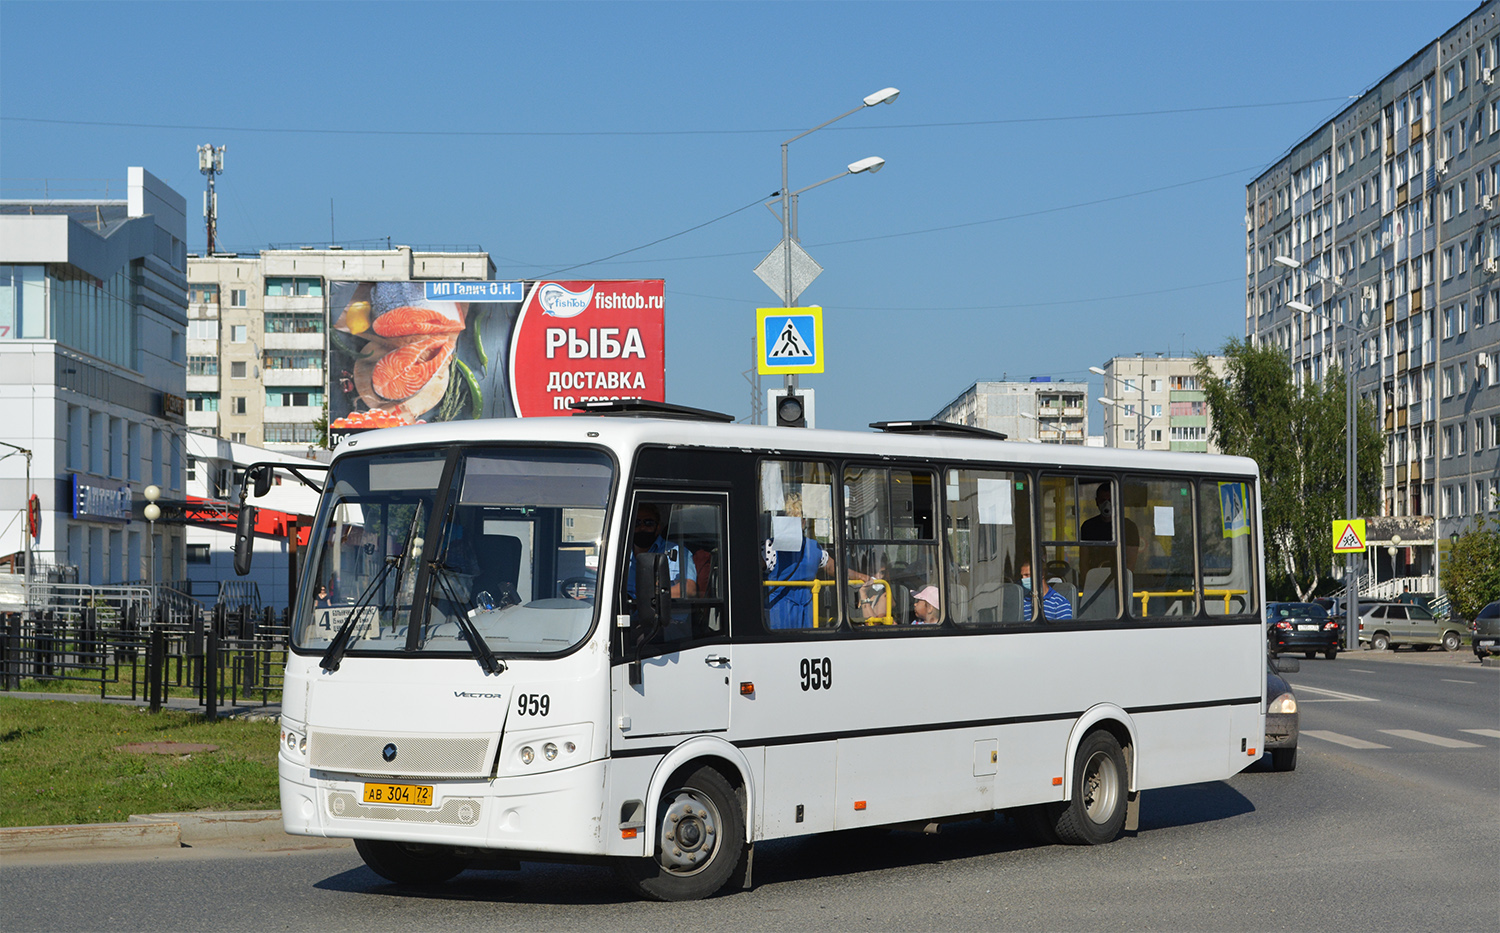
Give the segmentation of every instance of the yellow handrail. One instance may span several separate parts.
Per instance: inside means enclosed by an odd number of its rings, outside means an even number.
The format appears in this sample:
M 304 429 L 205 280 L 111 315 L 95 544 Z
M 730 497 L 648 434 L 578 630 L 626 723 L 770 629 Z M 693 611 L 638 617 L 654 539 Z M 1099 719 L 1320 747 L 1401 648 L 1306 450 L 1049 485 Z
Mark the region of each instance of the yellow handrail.
M 1132 597 L 1141 600 L 1141 617 L 1149 616 L 1148 608 L 1149 600 L 1154 597 L 1170 598 L 1175 597 L 1191 597 L 1195 595 L 1194 590 L 1154 591 L 1133 591 Z M 1204 589 L 1205 597 L 1217 597 L 1222 596 L 1224 600 L 1224 610 L 1227 615 L 1230 611 L 1230 601 L 1232 597 L 1237 596 L 1247 595 L 1249 590 L 1237 589 Z
M 807 581 L 797 580 L 768 580 L 763 582 L 764 587 L 807 587 L 812 589 L 811 611 L 814 628 L 819 627 L 820 592 L 823 587 L 836 585 L 838 581 L 834 580 L 816 579 Z M 895 624 L 891 613 L 891 600 L 886 598 L 886 614 L 865 620 L 867 624 Z M 872 578 L 867 581 L 851 580 L 846 585 L 855 586 L 878 582 L 886 585 L 886 593 L 890 593 L 890 587 L 887 582 L 878 578 Z

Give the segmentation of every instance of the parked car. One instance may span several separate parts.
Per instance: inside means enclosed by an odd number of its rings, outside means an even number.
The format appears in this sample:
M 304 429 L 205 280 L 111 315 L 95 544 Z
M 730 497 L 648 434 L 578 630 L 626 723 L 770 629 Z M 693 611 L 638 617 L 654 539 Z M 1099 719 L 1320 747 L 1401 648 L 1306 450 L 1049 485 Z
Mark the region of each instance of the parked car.
M 1298 671 L 1298 662 L 1293 659 L 1273 659 L 1273 663 L 1268 664 L 1266 693 L 1267 707 L 1265 730 L 1265 750 L 1270 753 L 1272 771 L 1294 771 L 1296 766 L 1299 731 L 1299 716 L 1296 699 L 1291 687 L 1278 671 L 1290 673 Z
M 1500 654 L 1500 600 L 1491 602 L 1482 608 L 1470 625 L 1472 647 L 1475 655 L 1481 658 Z
M 1374 605 L 1360 616 L 1359 642 L 1379 650 L 1389 648 L 1393 650 L 1404 645 L 1421 651 L 1438 644 L 1448 651 L 1458 650 L 1466 634 L 1464 623 L 1436 618 L 1429 609 L 1419 605 L 1387 602 Z
M 1338 620 L 1331 618 L 1323 607 L 1315 603 L 1275 602 L 1267 604 L 1268 646 L 1273 655 L 1284 652 L 1301 651 L 1310 660 L 1321 651 L 1328 660 L 1334 660 L 1340 647 L 1339 635 L 1340 627 Z

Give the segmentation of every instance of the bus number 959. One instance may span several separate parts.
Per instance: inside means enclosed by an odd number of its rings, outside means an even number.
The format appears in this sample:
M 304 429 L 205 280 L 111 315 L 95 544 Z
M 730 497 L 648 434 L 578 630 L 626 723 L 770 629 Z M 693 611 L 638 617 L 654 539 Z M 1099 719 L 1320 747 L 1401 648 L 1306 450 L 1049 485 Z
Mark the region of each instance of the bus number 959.
M 550 703 L 550 696 L 545 694 L 517 694 L 517 716 L 548 716 Z
M 815 658 L 810 659 L 806 658 L 801 660 L 801 687 L 803 691 L 812 690 L 831 689 L 831 660 L 827 657 L 819 659 Z

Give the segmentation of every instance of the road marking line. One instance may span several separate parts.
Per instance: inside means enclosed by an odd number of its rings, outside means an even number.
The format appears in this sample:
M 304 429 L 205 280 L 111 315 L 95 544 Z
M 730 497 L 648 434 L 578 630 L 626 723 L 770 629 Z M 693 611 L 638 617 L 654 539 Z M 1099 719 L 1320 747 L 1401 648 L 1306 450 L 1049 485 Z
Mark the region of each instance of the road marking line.
M 1294 688 L 1295 692 L 1300 695 L 1305 692 L 1317 694 L 1328 697 L 1334 700 L 1366 702 L 1380 702 L 1377 698 L 1369 697 L 1297 684 Z
M 1450 683 L 1472 685 L 1476 683 L 1471 681 L 1451 679 L 1442 679 L 1442 682 L 1446 682 Z
M 1413 730 L 1379 730 L 1386 734 L 1447 748 L 1480 748 L 1484 746 L 1478 744 L 1425 733 Z
M 1500 730 L 1490 729 L 1466 729 L 1461 731 L 1468 733 L 1487 737 L 1500 739 Z
M 1368 674 L 1372 674 L 1376 671 L 1364 669 L 1346 669 L 1354 672 Z
M 1311 736 L 1356 749 L 1388 749 L 1388 746 L 1359 739 L 1333 732 L 1321 730 L 1303 730 L 1300 735 Z

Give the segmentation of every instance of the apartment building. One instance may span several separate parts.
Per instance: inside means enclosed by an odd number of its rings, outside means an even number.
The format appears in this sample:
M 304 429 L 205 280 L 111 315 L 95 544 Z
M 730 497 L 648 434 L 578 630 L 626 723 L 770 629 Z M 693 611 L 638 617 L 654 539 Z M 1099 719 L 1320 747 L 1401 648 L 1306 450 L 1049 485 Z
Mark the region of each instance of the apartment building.
M 1113 357 L 1103 366 L 1104 394 L 1100 397 L 1104 416 L 1104 446 L 1150 450 L 1218 453 L 1219 449 L 1211 440 L 1211 415 L 1194 357 L 1173 357 L 1158 353 L 1152 356 Z M 1224 373 L 1225 357 L 1208 357 L 1211 370 L 1217 375 Z
M 289 451 L 325 443 L 326 393 L 331 379 L 347 378 L 347 374 L 327 373 L 329 339 L 328 282 L 336 281 L 493 280 L 496 267 L 479 246 L 437 249 L 397 246 L 387 249 L 300 248 L 263 250 L 253 255 L 229 253 L 188 256 L 187 417 L 190 428 L 238 443 Z
M 1374 404 L 1385 436 L 1380 514 L 1392 517 L 1430 517 L 1421 541 L 1375 542 L 1380 576 L 1433 574 L 1436 546 L 1470 525 L 1475 515 L 1500 512 L 1500 159 L 1500 3 L 1490 0 L 1420 48 L 1326 123 L 1292 145 L 1285 156 L 1246 186 L 1246 336 L 1285 349 L 1299 381 L 1321 380 L 1335 367 L 1355 366 L 1357 393 Z
M 1010 440 L 1077 445 L 1085 445 L 1088 437 L 1088 384 L 1083 382 L 1052 381 L 1051 377 L 1034 377 L 1027 382 L 976 382 L 934 416 L 934 420 L 979 427 L 1006 434 Z
M 29 544 L 35 568 L 66 568 L 65 578 L 92 585 L 183 579 L 183 530 L 180 522 L 143 520 L 144 489 L 159 487 L 162 507 L 182 502 L 184 485 L 184 342 L 186 327 L 185 197 L 141 167 L 129 167 L 125 181 L 99 197 L 65 200 L 47 198 L 0 201 L 0 400 L 7 415 L 0 423 L 0 554 L 18 557 L 27 551 L 28 523 L 23 516 L 29 495 L 35 496 L 42 515 Z

